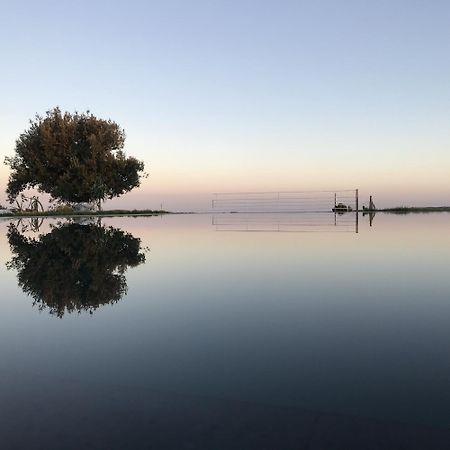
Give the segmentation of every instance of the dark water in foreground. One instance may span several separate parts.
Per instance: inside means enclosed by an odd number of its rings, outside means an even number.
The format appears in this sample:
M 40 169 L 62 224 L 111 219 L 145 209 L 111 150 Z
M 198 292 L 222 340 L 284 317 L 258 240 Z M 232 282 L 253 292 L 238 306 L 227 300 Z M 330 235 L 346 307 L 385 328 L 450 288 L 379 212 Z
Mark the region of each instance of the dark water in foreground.
M 1 292 L 0 337 L 0 448 L 253 448 L 354 448 L 350 445 L 315 444 L 314 428 L 325 417 L 324 430 L 339 434 L 343 426 L 350 435 L 361 421 L 381 441 L 385 430 L 394 440 L 396 433 L 437 433 L 439 442 L 450 442 L 450 360 L 450 213 L 400 216 L 377 214 L 370 228 L 368 217 L 359 216 L 358 233 L 352 216 L 338 217 L 328 215 L 220 215 L 214 218 L 204 215 L 104 219 L 101 224 L 22 223 L 12 228 L 8 220 L 0 222 L 0 270 Z

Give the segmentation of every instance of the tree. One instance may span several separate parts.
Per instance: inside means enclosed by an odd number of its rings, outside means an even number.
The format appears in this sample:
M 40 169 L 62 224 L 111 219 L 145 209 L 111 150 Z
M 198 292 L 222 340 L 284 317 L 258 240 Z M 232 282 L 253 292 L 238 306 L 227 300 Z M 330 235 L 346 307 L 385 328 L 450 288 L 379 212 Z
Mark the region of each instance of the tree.
M 98 119 L 88 111 L 84 113 L 63 113 L 58 107 L 48 112 L 44 117 L 37 115 L 34 120 L 30 120 L 30 127 L 17 138 L 14 156 L 5 158 L 5 162 L 12 169 L 7 186 L 8 199 L 12 203 L 21 192 L 29 188 L 36 188 L 40 191 L 50 194 L 53 199 L 63 202 L 96 202 L 100 208 L 102 200 L 119 196 L 139 186 L 144 173 L 144 163 L 135 158 L 126 156 L 123 150 L 125 139 L 125 133 L 118 124 L 110 120 Z
M 32 297 L 34 302 L 41 310 L 49 308 L 50 314 L 61 317 L 66 313 L 87 311 L 91 313 L 101 305 L 118 302 L 127 291 L 125 273 L 128 267 L 135 267 L 145 262 L 145 250 L 141 246 L 141 240 L 117 228 L 100 226 L 92 224 L 85 225 L 74 223 L 54 227 L 51 232 L 36 238 L 26 237 L 12 223 L 9 227 L 7 236 L 13 257 L 7 264 L 8 269 L 17 270 L 19 285 L 23 291 Z

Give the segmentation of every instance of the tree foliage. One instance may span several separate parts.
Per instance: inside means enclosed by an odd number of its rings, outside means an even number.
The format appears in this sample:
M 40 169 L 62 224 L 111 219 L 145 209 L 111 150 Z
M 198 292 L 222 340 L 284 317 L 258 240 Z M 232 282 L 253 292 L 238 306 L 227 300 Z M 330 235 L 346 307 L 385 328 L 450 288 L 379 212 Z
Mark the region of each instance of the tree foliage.
M 140 185 L 140 180 L 143 175 L 144 163 L 132 157 L 127 157 L 123 151 L 125 139 L 125 133 L 116 122 L 97 118 L 89 112 L 83 113 L 62 113 L 59 107 L 47 112 L 45 116 L 37 116 L 30 123 L 30 127 L 16 140 L 15 156 L 6 158 L 5 163 L 10 166 L 11 170 L 7 188 L 8 199 L 12 203 L 19 193 L 28 188 L 34 188 L 50 194 L 53 199 L 68 202 L 96 202 L 121 195 Z
M 130 234 L 116 228 L 91 224 L 85 225 L 71 223 L 53 228 L 50 233 L 34 238 L 25 236 L 12 223 L 9 227 L 7 235 L 13 258 L 7 263 L 8 269 L 17 269 L 19 285 L 25 293 L 31 296 L 40 309 L 49 309 L 51 314 L 61 317 L 67 312 L 93 311 L 101 305 L 118 302 L 127 291 L 125 273 L 128 267 L 134 267 L 145 262 L 145 253 L 141 247 L 141 241 Z

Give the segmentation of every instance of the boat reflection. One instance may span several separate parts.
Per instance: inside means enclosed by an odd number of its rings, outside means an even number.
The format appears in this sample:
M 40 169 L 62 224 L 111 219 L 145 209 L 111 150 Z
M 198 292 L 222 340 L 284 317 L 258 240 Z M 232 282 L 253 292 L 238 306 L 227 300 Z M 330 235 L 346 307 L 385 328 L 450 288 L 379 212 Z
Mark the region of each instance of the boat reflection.
M 8 228 L 7 236 L 13 257 L 7 264 L 8 269 L 16 270 L 19 285 L 25 293 L 32 297 L 34 305 L 38 306 L 40 310 L 48 310 L 53 316 L 62 317 L 66 313 L 85 311 L 91 313 L 102 305 L 116 303 L 126 294 L 127 288 L 125 273 L 128 267 L 135 267 L 145 262 L 145 250 L 141 246 L 141 240 L 128 233 L 116 228 L 93 224 L 66 223 L 54 226 L 50 232 L 36 237 L 26 235 L 18 226 L 11 224 Z

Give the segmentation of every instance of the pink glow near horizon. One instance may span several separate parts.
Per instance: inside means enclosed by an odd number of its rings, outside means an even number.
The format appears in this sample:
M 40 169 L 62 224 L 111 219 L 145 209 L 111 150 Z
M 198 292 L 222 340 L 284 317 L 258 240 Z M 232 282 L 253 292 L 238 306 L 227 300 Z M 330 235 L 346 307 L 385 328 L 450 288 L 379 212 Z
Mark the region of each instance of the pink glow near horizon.
M 121 197 L 107 202 L 105 207 L 129 209 L 158 209 L 162 206 L 168 210 L 183 210 L 206 211 L 210 209 L 213 192 L 312 190 L 334 190 L 359 188 L 362 201 L 367 202 L 368 195 L 373 195 L 377 205 L 384 207 L 404 205 L 432 206 L 450 205 L 450 183 L 447 179 L 447 174 L 436 172 L 437 176 L 429 177 L 423 174 L 411 173 L 396 176 L 388 173 L 351 173 L 323 174 L 317 173 L 310 175 L 299 173 L 298 178 L 294 170 L 290 173 L 286 171 L 282 176 L 272 173 L 268 174 L 261 171 L 252 175 L 215 173 L 184 176 L 176 178 L 156 175 L 144 180 L 141 187 Z M 8 173 L 3 167 L 0 173 L 0 203 L 6 205 L 5 191 Z

